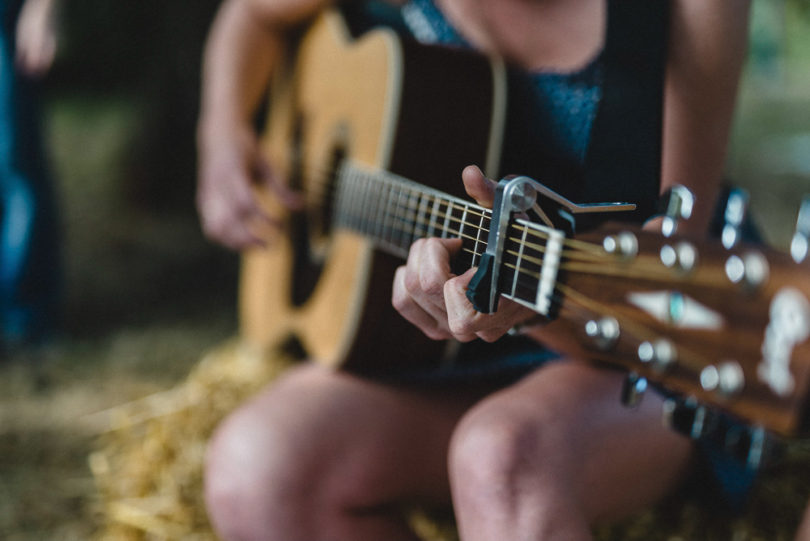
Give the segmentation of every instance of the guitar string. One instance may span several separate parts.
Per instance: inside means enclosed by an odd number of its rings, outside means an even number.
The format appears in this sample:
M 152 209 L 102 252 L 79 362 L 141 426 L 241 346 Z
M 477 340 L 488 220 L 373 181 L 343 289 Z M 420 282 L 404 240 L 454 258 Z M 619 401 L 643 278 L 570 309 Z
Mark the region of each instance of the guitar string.
M 388 215 L 399 223 L 391 223 L 387 228 L 398 235 L 401 241 L 405 236 L 414 239 L 419 237 L 416 232 L 426 232 L 430 228 L 441 228 L 445 234 L 476 242 L 480 236 L 476 237 L 470 233 L 483 232 L 488 233 L 488 229 L 480 226 L 481 218 L 491 220 L 491 213 L 472 204 L 458 203 L 450 199 L 420 191 L 403 183 L 398 185 L 388 179 L 366 175 L 366 181 L 373 179 L 380 183 L 388 184 L 387 189 L 400 191 L 397 196 L 401 200 L 403 193 L 407 194 L 405 198 L 409 203 L 403 206 L 398 203 L 394 203 L 394 212 Z M 613 276 L 631 276 L 635 278 L 654 278 L 677 279 L 682 278 L 656 261 L 637 263 L 631 269 L 629 265 L 618 267 L 604 264 L 615 262 L 615 257 L 605 253 L 601 245 L 577 239 L 564 238 L 561 268 L 566 271 Z M 513 236 L 507 237 L 507 241 L 521 243 L 527 247 L 542 253 L 545 251 L 545 242 L 550 237 L 546 233 L 521 224 L 514 224 L 509 228 L 519 231 L 527 229 L 532 241 L 526 242 Z M 434 226 L 425 218 L 419 219 L 420 207 L 427 200 L 426 207 L 438 207 L 440 212 L 432 213 L 435 222 L 444 221 L 457 227 L 457 229 Z M 361 208 L 368 202 L 360 198 L 352 198 L 353 205 L 347 210 L 349 214 L 358 214 L 362 216 L 369 213 Z M 462 220 L 453 213 L 463 211 L 475 218 L 480 218 L 478 223 L 467 220 Z M 467 251 L 475 257 L 482 255 L 476 251 Z M 410 246 L 398 246 L 406 250 Z M 409 218 L 416 215 L 416 219 Z M 521 273 L 526 272 L 518 268 Z M 403 225 L 409 227 L 397 227 Z
M 610 314 L 618 320 L 623 336 L 631 336 L 640 344 L 645 341 L 652 341 L 661 336 L 652 327 L 646 324 L 639 318 L 619 313 L 605 304 L 601 303 L 565 284 L 559 284 L 558 288 L 562 295 L 558 302 L 563 298 L 573 301 L 574 306 L 568 305 L 569 310 L 578 306 L 587 317 L 582 319 L 591 319 L 593 315 Z M 711 363 L 708 359 L 702 358 L 700 354 L 686 346 L 679 345 L 677 349 L 677 360 L 678 366 L 697 373 L 704 367 Z
M 414 222 L 414 226 L 423 226 L 429 223 L 424 220 L 409 220 L 408 217 L 414 213 L 418 215 L 421 200 L 426 199 L 434 203 L 439 202 L 439 209 L 443 205 L 448 211 L 437 215 L 438 219 L 446 219 L 459 225 L 459 229 L 470 229 L 474 232 L 482 231 L 488 233 L 489 230 L 471 221 L 462 221 L 454 216 L 453 212 L 462 208 L 475 218 L 491 219 L 491 213 L 472 204 L 460 203 L 415 189 L 402 183 L 398 187 L 390 180 L 383 177 L 377 177 L 375 184 L 386 183 L 402 191 L 408 191 L 408 201 L 416 200 L 416 206 L 395 207 L 396 213 L 394 217 L 402 221 L 407 226 Z M 584 257 L 587 252 L 593 255 L 595 260 L 603 261 L 604 253 L 599 245 L 573 239 L 565 238 L 563 242 L 570 247 L 581 249 L 581 251 L 573 251 L 567 255 L 571 257 Z M 548 235 L 528 227 L 529 232 L 534 238 L 544 241 L 548 239 Z M 355 200 L 354 209 L 363 214 L 368 214 L 362 208 L 362 204 Z M 529 243 L 530 247 L 541 249 L 543 245 Z M 521 231 L 527 227 L 517 224 L 516 229 Z M 516 237 L 510 237 L 506 240 L 517 241 Z M 452 231 L 448 232 L 457 234 L 458 230 Z M 358 174 L 366 174 L 364 171 Z M 319 186 L 325 184 L 320 182 Z
M 466 240 L 477 241 L 478 237 L 464 231 L 479 232 L 489 230 L 479 225 L 484 219 L 491 219 L 491 215 L 479 210 L 473 205 L 465 205 L 459 209 L 454 201 L 418 191 L 406 185 L 397 186 L 391 183 L 376 191 L 381 194 L 386 190 L 399 190 L 398 198 L 402 200 L 402 191 L 409 194 L 404 198 L 409 202 L 404 208 L 396 203 L 394 217 L 398 222 L 408 225 L 413 221 L 411 237 L 415 237 L 417 231 L 426 231 L 431 222 L 419 216 L 423 207 L 427 209 L 436 206 L 440 209 L 444 206 L 446 210 L 439 212 L 437 218 L 453 225 L 456 229 L 447 228 L 446 233 Z M 644 278 L 651 278 L 650 271 L 660 269 L 660 265 L 645 265 L 646 269 L 629 269 L 626 265 L 621 268 L 590 264 L 610 262 L 615 259 L 604 252 L 600 245 L 582 240 L 565 238 L 561 269 L 572 272 Z M 564 283 L 557 283 L 557 292 L 552 296 L 556 303 L 565 298 L 571 302 L 563 305 L 561 309 L 586 315 L 612 313 L 620 322 L 624 335 L 633 337 L 639 342 L 655 339 L 658 335 L 653 329 L 638 318 L 618 314 L 608 306 L 592 299 Z M 521 224 L 515 224 L 509 228 L 531 236 L 533 241 L 526 244 L 541 254 L 545 252 L 545 245 L 538 242 L 548 240 L 548 234 Z M 678 365 L 696 372 L 708 363 L 701 362 L 699 354 L 679 346 Z M 544 258 L 531 256 L 508 249 L 504 253 L 517 258 L 521 262 L 542 266 Z M 530 272 L 515 264 L 504 262 L 505 267 L 518 272 L 519 279 L 529 277 L 532 281 L 540 279 L 539 272 Z M 478 223 L 460 219 L 452 213 L 462 209 L 471 216 L 479 219 Z M 477 249 L 464 247 L 462 251 L 475 257 L 481 255 Z M 517 237 L 509 236 L 507 240 L 513 242 L 522 242 Z M 357 212 L 360 208 L 355 201 L 355 207 L 349 212 Z M 666 277 L 672 279 L 674 275 L 665 271 Z M 416 216 L 416 220 L 409 220 L 409 216 Z M 328 186 L 319 192 L 325 193 Z M 580 259 L 578 264 L 572 259 Z

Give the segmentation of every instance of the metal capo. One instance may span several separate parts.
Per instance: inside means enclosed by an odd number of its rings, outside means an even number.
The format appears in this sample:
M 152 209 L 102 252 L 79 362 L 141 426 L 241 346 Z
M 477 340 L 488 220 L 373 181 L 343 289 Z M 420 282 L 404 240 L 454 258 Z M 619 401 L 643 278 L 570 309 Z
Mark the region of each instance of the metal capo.
M 635 210 L 636 204 L 617 202 L 576 204 L 540 183 L 526 176 L 510 176 L 500 180 L 496 189 L 490 228 L 485 252 L 482 256 L 477 270 L 468 287 L 467 296 L 477 311 L 484 313 L 492 313 L 497 310 L 499 295 L 499 279 L 503 253 L 508 231 L 508 226 L 516 214 L 527 213 L 546 226 L 565 235 L 572 235 L 575 230 L 575 214 L 614 212 Z

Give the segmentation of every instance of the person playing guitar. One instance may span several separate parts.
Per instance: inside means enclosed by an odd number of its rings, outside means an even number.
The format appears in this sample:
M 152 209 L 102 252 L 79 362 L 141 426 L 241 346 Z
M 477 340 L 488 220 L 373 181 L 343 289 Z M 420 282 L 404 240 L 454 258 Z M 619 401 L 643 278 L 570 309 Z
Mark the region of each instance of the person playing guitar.
M 534 320 L 535 313 L 503 298 L 495 314 L 474 310 L 466 294 L 474 269 L 457 273 L 451 264 L 462 243 L 456 239 L 430 237 L 415 241 L 393 280 L 392 305 L 429 338 L 458 340 L 458 370 L 438 369 L 411 380 L 366 378 L 307 362 L 291 370 L 229 416 L 211 440 L 206 467 L 206 498 L 213 526 L 224 539 L 341 540 L 416 540 L 402 511 L 414 502 L 427 507 L 452 505 L 462 539 L 591 539 L 591 525 L 620 517 L 655 502 L 681 483 L 698 458 L 692 442 L 660 425 L 661 397 L 652 393 L 634 410 L 618 402 L 622 375 L 576 359 L 558 359 L 546 347 L 555 348 L 560 338 Z M 656 197 L 679 183 L 697 195 L 693 214 L 680 229 L 705 234 L 719 193 L 739 74 L 745 56 L 748 2 L 589 0 L 411 0 L 404 2 L 346 2 L 358 28 L 384 25 L 419 41 L 501 57 L 509 65 L 513 95 L 498 171 L 531 175 L 567 197 L 584 201 L 625 200 L 638 205 L 632 220 L 643 221 L 653 214 Z M 267 163 L 253 122 L 271 75 L 286 56 L 286 44 L 329 3 L 324 0 L 225 0 L 214 24 L 206 49 L 198 140 L 200 165 L 197 203 L 206 235 L 232 249 L 272 249 L 285 222 L 255 198 L 257 184 L 286 209 L 301 210 L 307 197 L 290 187 L 275 163 Z M 493 185 L 478 167 L 468 167 L 461 174 L 466 193 L 484 208 L 493 205 Z M 505 336 L 509 330 L 522 324 L 526 337 Z

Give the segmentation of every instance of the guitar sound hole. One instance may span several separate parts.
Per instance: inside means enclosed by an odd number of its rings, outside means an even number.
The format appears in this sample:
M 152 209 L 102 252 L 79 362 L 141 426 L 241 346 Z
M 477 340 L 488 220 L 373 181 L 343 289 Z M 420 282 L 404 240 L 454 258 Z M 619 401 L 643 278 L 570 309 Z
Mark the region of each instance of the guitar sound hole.
M 291 295 L 292 306 L 300 307 L 309 299 L 318 283 L 322 272 L 332 228 L 333 208 L 335 194 L 337 170 L 346 157 L 345 146 L 335 146 L 324 180 L 324 186 L 314 188 L 321 196 L 320 200 L 306 209 L 291 216 L 290 225 L 290 232 L 293 250 L 293 267 Z M 305 186 L 301 167 L 294 167 L 294 178 L 290 180 L 293 186 Z M 296 133 L 296 145 L 301 141 Z

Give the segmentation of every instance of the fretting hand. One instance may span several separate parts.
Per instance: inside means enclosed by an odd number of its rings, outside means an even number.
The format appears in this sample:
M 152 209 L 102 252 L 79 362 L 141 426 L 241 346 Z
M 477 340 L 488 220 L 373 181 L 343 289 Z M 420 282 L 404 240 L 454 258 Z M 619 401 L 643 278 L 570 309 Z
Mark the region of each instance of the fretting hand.
M 492 314 L 484 314 L 476 311 L 466 297 L 466 289 L 476 269 L 471 269 L 459 276 L 454 275 L 451 271 L 450 261 L 461 248 L 461 239 L 449 239 L 429 238 L 417 240 L 412 246 L 406 264 L 398 268 L 394 278 L 392 302 L 396 310 L 433 340 L 454 338 L 465 343 L 478 338 L 491 342 L 506 334 L 510 328 L 533 317 L 535 313 L 508 299 L 501 299 L 498 310 Z M 487 179 L 477 166 L 468 166 L 461 175 L 467 192 L 479 205 L 490 208 L 493 201 L 495 183 Z

